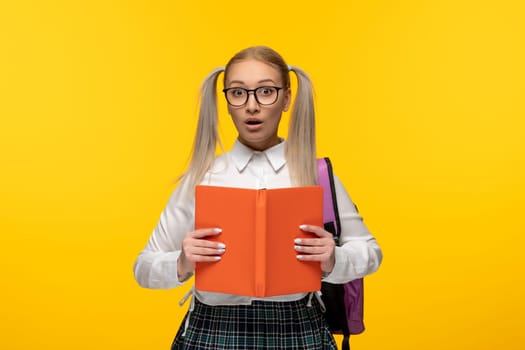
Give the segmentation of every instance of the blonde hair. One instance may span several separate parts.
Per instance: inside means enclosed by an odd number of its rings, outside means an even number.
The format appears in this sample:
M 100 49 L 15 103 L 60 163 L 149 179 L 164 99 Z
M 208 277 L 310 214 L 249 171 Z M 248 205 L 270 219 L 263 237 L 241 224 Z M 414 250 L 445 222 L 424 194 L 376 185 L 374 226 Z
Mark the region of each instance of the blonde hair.
M 198 125 L 194 141 L 190 163 L 188 169 L 180 178 L 188 181 L 188 189 L 193 189 L 202 179 L 213 163 L 217 145 L 222 147 L 218 133 L 217 88 L 218 75 L 223 71 L 225 80 L 232 65 L 242 60 L 253 59 L 269 64 L 279 71 L 285 88 L 290 88 L 290 78 L 289 71 L 294 71 L 297 77 L 298 89 L 293 106 L 289 123 L 288 135 L 286 144 L 285 155 L 289 169 L 292 184 L 296 186 L 305 186 L 317 184 L 317 171 L 315 137 L 315 115 L 313 99 L 313 90 L 310 78 L 303 70 L 287 65 L 282 57 L 274 50 L 265 46 L 256 46 L 242 50 L 232 57 L 225 67 L 217 68 L 206 77 L 201 88 L 201 96 Z

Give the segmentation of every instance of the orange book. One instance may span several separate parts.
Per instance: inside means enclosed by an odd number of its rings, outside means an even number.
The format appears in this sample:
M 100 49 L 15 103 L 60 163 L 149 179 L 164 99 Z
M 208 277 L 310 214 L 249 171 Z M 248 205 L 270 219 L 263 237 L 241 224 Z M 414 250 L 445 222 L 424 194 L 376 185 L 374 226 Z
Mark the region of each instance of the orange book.
M 264 297 L 295 293 L 318 291 L 321 286 L 321 271 L 319 262 L 311 262 L 299 261 L 296 257 L 298 253 L 294 250 L 294 238 L 311 238 L 316 236 L 298 229 L 303 224 L 322 226 L 323 204 L 322 186 L 314 186 L 271 189 L 253 189 L 207 186 L 196 186 L 195 219 L 195 228 L 221 228 L 222 232 L 209 240 L 223 242 L 226 246 L 226 251 L 218 262 L 196 263 L 195 284 L 197 290 L 256 297 Z

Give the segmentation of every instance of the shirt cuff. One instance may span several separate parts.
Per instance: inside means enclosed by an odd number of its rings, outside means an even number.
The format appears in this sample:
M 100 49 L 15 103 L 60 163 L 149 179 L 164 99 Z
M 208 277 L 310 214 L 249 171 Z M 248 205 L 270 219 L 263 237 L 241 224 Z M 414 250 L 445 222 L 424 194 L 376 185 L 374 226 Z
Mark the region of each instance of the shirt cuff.
M 334 254 L 335 254 L 335 262 L 333 270 L 329 273 L 323 272 L 322 276 L 322 280 L 326 282 L 335 283 L 343 283 L 344 277 L 348 273 L 345 273 L 345 268 L 346 264 L 345 262 L 346 257 L 341 247 L 336 246 Z

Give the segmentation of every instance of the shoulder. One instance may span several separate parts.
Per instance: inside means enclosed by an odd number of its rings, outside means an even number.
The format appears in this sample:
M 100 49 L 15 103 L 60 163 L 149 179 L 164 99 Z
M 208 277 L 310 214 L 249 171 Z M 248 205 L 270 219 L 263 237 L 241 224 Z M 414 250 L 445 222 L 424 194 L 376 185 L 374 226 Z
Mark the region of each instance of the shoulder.
M 214 172 L 221 171 L 227 169 L 228 164 L 231 162 L 230 157 L 231 159 L 230 152 L 226 152 L 216 156 L 216 157 L 210 167 L 209 171 Z
M 229 152 L 226 152 L 216 157 L 207 171 L 202 180 L 200 184 L 212 184 L 217 182 L 221 182 L 229 177 L 235 173 L 233 164 Z

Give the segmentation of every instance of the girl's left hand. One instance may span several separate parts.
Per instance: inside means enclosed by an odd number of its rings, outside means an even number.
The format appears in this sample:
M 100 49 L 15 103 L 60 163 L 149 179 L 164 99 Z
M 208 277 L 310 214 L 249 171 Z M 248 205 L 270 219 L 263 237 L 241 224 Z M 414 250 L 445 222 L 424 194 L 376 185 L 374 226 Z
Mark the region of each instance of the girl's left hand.
M 298 253 L 297 258 L 302 261 L 319 261 L 321 265 L 321 270 L 325 273 L 329 273 L 333 270 L 335 263 L 335 243 L 332 234 L 320 227 L 311 225 L 301 225 L 300 229 L 306 232 L 314 233 L 319 238 L 299 238 L 295 239 L 295 249 Z

